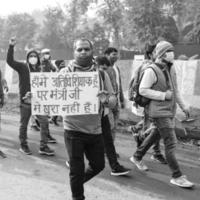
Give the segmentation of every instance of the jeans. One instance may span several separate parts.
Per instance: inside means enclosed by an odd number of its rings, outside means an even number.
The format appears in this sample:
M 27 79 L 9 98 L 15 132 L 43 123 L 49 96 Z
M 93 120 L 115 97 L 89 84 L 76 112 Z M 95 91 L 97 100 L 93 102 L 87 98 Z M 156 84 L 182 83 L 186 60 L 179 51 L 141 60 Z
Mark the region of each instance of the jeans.
M 23 103 L 21 103 L 20 108 L 20 120 L 19 137 L 21 146 L 29 144 L 27 142 L 27 129 L 28 125 L 31 115 L 31 105 Z M 48 116 L 37 115 L 37 118 L 40 124 L 40 134 L 41 136 L 40 147 L 43 147 L 47 145 L 48 137 L 47 137 L 49 133 L 49 127 Z
M 115 170 L 119 165 L 118 160 L 117 162 L 117 157 L 115 148 L 114 143 L 111 132 L 110 124 L 109 119 L 107 114 L 106 116 L 102 116 L 101 122 L 103 138 L 105 150 L 110 166 L 112 170 Z
M 40 136 L 41 134 L 40 146 L 41 148 L 47 146 L 49 131 L 49 125 L 48 116 L 42 115 L 36 115 L 37 118 L 40 124 Z
M 142 160 L 142 158 L 154 142 L 159 140 L 161 136 L 161 138 L 163 138 L 165 150 L 165 156 L 169 166 L 172 172 L 172 176 L 173 178 L 177 178 L 181 176 L 182 174 L 182 172 L 180 170 L 179 165 L 176 159 L 175 155 L 176 141 L 176 137 L 174 129 L 170 124 L 171 124 L 172 119 L 168 118 L 157 118 L 152 120 L 154 121 L 154 122 L 157 128 L 158 129 L 155 129 L 154 133 L 152 133 L 146 138 L 141 147 L 138 148 L 134 155 L 134 157 L 138 160 Z
M 20 120 L 19 135 L 20 143 L 23 147 L 23 145 L 27 145 L 27 129 L 29 121 L 31 114 L 31 105 L 23 103 L 21 103 L 20 106 Z
M 142 160 L 143 157 L 152 145 L 154 145 L 154 149 L 155 155 L 160 155 L 160 147 L 159 143 L 160 139 L 160 135 L 158 131 L 158 129 L 152 129 L 150 133 L 143 141 L 137 149 L 135 153 L 134 152 L 134 157 L 138 160 Z
M 92 134 L 88 134 L 76 131 L 66 130 L 65 130 L 64 134 L 66 147 L 69 155 L 70 171 L 69 175 L 70 177 L 70 183 L 72 194 L 72 196 L 73 200 L 83 200 L 85 199 L 84 194 L 84 189 L 83 184 L 92 178 L 104 169 L 105 165 L 104 154 L 104 148 L 102 134 L 96 135 Z M 85 171 L 84 157 L 84 153 L 89 162 L 88 168 Z

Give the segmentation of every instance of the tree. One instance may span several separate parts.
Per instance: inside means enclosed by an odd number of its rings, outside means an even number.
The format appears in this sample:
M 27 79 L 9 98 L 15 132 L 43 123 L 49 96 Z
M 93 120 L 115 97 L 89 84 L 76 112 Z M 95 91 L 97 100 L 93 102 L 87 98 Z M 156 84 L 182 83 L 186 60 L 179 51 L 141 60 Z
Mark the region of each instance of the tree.
M 51 49 L 62 49 L 67 46 L 66 42 L 65 41 L 64 26 L 65 16 L 62 10 L 58 7 L 49 7 L 43 12 L 45 12 L 44 17 L 45 15 L 45 18 L 43 22 L 43 26 L 40 31 L 38 38 L 42 45 L 44 48 L 44 46 Z
M 121 46 L 121 33 L 123 21 L 123 12 L 124 6 L 120 0 L 103 0 L 99 7 L 99 11 L 98 9 L 97 14 L 98 15 L 101 17 L 103 17 L 105 26 L 110 32 L 110 36 L 113 43 L 114 44 L 115 44 L 114 46 L 119 49 Z
M 24 50 L 26 46 L 28 46 L 32 45 L 33 39 L 34 36 L 37 31 L 38 26 L 35 22 L 33 17 L 30 15 L 26 13 L 22 13 L 24 14 L 15 14 L 9 15 L 7 19 L 5 21 L 3 33 L 3 40 L 2 42 L 3 48 L 7 48 L 8 42 L 11 37 L 16 36 L 18 43 L 17 48 L 21 50 Z
M 124 26 L 123 33 L 124 37 L 126 41 L 125 44 L 129 47 L 134 44 L 141 49 L 142 45 L 143 47 L 146 42 L 155 43 L 159 37 L 163 37 L 167 40 L 174 43 L 178 41 L 179 33 L 175 22 L 173 18 L 164 12 L 161 1 L 151 0 L 148 1 L 144 0 L 136 1 L 138 0 L 125 0 L 125 6 L 126 10 L 125 17 L 127 24 L 125 28 Z

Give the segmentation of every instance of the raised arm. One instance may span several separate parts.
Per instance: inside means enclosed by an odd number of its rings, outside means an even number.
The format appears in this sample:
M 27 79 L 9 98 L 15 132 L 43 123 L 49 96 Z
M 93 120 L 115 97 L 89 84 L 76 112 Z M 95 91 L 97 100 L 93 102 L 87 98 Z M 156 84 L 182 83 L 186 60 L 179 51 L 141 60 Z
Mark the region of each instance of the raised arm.
M 19 72 L 24 65 L 24 63 L 20 62 L 14 60 L 14 47 L 16 44 L 16 40 L 14 38 L 10 38 L 12 39 L 9 41 L 9 46 L 7 54 L 7 63 L 10 67 Z

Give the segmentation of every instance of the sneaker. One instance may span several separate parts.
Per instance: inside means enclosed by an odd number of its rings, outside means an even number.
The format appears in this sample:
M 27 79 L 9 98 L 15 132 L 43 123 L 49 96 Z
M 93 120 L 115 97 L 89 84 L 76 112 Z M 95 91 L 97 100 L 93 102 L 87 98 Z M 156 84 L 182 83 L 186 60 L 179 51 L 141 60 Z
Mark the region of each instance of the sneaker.
M 131 158 L 130 156 L 130 161 L 137 166 L 137 168 L 141 171 L 148 171 L 149 170 L 147 166 L 144 164 L 142 160 L 140 161 L 136 160 L 133 155 Z
M 21 145 L 21 148 L 18 150 L 21 152 L 28 155 L 31 155 L 32 153 L 29 148 L 28 145 Z
M 0 155 L 2 158 L 6 158 L 7 157 L 5 153 L 0 150 Z
M 70 165 L 68 160 L 67 159 L 66 164 L 67 168 L 70 168 Z
M 31 128 L 32 130 L 36 131 L 40 131 L 40 128 L 36 125 L 32 125 Z
M 172 178 L 170 181 L 170 183 L 180 187 L 186 188 L 190 188 L 194 186 L 194 183 L 190 182 L 185 175 L 183 175 L 177 178 Z
M 119 153 L 116 153 L 116 157 L 119 158 L 120 158 L 120 157 Z
M 48 135 L 48 143 L 57 143 L 56 139 L 54 138 L 50 135 Z
M 151 159 L 158 162 L 162 164 L 167 164 L 167 162 L 163 155 L 153 155 L 152 154 Z
M 43 155 L 52 156 L 54 155 L 54 150 L 51 149 L 47 146 L 43 146 L 45 147 L 40 147 L 39 154 Z
M 123 165 L 119 165 L 116 167 L 117 168 L 111 171 L 111 175 L 116 176 L 120 176 L 128 174 L 130 171 L 130 169 L 128 169 L 122 166 Z

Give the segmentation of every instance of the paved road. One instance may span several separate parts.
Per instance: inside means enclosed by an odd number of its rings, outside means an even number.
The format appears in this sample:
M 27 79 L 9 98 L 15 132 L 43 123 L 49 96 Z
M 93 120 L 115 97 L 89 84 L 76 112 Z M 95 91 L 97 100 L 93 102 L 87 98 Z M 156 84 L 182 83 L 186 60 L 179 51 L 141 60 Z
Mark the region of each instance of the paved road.
M 33 151 L 33 155 L 29 156 L 24 155 L 18 151 L 19 147 L 18 136 L 18 115 L 8 115 L 5 112 L 2 116 L 0 139 L 0 147 L 7 155 L 6 159 L 0 158 L 0 175 L 1 179 L 0 186 L 0 200 L 70 200 L 71 193 L 69 185 L 68 170 L 65 165 L 66 153 L 63 137 L 63 131 L 62 127 L 56 127 L 51 125 L 51 132 L 57 140 L 58 144 L 50 146 L 56 150 L 56 157 L 46 157 L 38 155 L 39 139 L 39 132 L 29 130 L 28 136 L 31 150 Z M 188 178 L 196 183 L 195 190 L 187 190 L 172 186 L 169 182 L 170 176 L 170 172 L 167 166 L 156 163 L 150 160 L 151 153 L 147 154 L 144 159 L 150 170 L 149 172 L 140 172 L 129 162 L 129 158 L 135 150 L 135 143 L 130 135 L 121 133 L 117 135 L 116 144 L 117 150 L 120 154 L 120 163 L 132 169 L 130 175 L 125 177 L 114 177 L 110 175 L 110 170 L 108 162 L 104 171 L 91 181 L 85 184 L 85 194 L 88 200 L 157 200 L 161 199 L 172 200 L 200 200 L 200 162 L 198 159 L 200 156 L 200 152 L 192 148 L 184 148 L 179 144 L 177 153 L 183 172 L 187 174 Z

